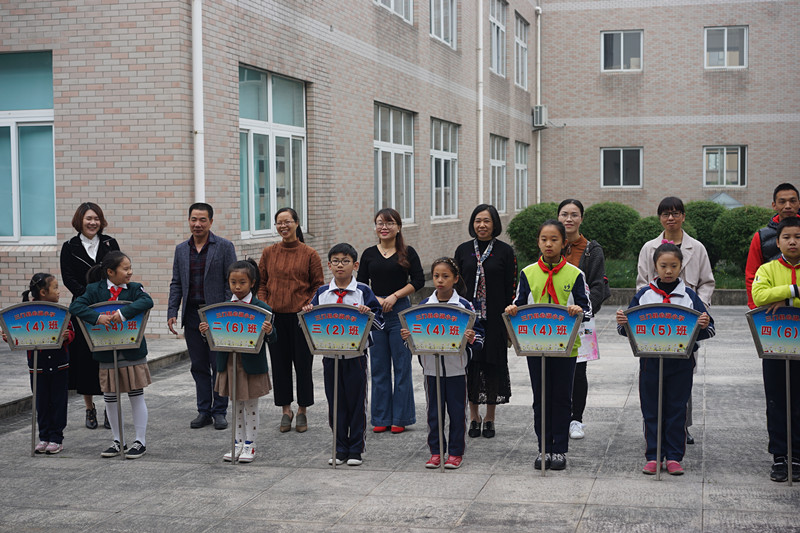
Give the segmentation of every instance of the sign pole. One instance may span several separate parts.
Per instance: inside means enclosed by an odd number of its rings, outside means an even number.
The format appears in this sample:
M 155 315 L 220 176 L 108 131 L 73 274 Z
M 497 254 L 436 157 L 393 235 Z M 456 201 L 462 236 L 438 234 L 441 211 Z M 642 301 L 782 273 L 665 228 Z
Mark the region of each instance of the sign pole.
M 541 437 L 541 452 L 542 456 L 541 463 L 541 473 L 542 477 L 546 477 L 546 444 L 545 431 L 546 427 L 545 418 L 546 420 L 545 411 L 545 372 L 546 368 L 545 363 L 546 359 L 543 353 L 541 359 L 541 408 L 540 413 L 541 421 L 540 425 Z
M 38 369 L 38 349 L 33 349 L 33 366 L 32 389 L 32 409 L 31 432 L 31 457 L 35 456 L 36 436 L 37 408 L 37 391 Z
M 793 443 L 791 418 L 792 414 L 791 409 L 791 395 L 790 372 L 790 360 L 786 358 L 786 401 L 787 423 L 787 448 L 788 454 L 787 458 L 788 474 L 787 483 L 788 481 L 788 486 L 792 486 L 793 467 L 792 462 L 793 458 L 792 453 Z
M 232 381 L 231 388 L 231 395 L 230 399 L 232 415 L 231 448 L 231 465 L 238 463 L 238 456 L 236 453 L 236 434 L 238 409 L 237 406 L 237 372 L 236 368 L 237 364 L 237 352 L 231 352 L 232 362 L 232 366 L 231 377 Z
M 335 470 L 336 467 L 336 451 L 337 437 L 338 415 L 338 389 L 339 355 L 334 355 L 334 400 L 333 404 L 332 429 L 332 465 Z
M 662 436 L 662 412 L 663 390 L 663 357 L 659 357 L 658 398 L 657 430 L 657 461 L 656 480 L 661 480 L 661 458 Z
M 126 454 L 125 449 L 124 430 L 124 426 L 121 409 L 120 375 L 119 373 L 118 358 L 118 353 L 116 347 L 113 351 L 114 373 L 115 387 L 117 406 L 116 405 L 120 436 L 120 444 L 121 456 L 124 460 Z
M 444 474 L 444 448 L 443 443 L 444 439 L 443 432 L 443 418 L 441 396 L 441 385 L 440 368 L 441 354 L 434 354 L 436 365 L 436 387 L 437 409 L 438 426 L 440 455 L 440 471 Z

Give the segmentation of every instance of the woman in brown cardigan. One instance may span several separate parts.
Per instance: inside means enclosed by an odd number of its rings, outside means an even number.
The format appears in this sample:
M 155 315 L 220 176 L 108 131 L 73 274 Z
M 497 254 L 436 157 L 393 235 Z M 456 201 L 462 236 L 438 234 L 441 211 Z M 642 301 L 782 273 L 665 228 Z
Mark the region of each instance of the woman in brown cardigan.
M 264 249 L 259 264 L 262 284 L 257 297 L 272 307 L 274 314 L 274 327 L 277 333 L 277 342 L 270 347 L 275 404 L 283 409 L 280 427 L 281 432 L 290 432 L 294 414 L 291 409 L 293 398 L 292 375 L 292 364 L 296 375 L 298 411 L 295 426 L 296 431 L 301 433 L 307 430 L 306 408 L 314 404 L 312 373 L 312 358 L 296 315 L 304 305 L 310 302 L 317 288 L 324 284 L 321 260 L 314 249 L 304 244 L 298 216 L 294 209 L 286 207 L 277 211 L 274 224 L 283 240 Z

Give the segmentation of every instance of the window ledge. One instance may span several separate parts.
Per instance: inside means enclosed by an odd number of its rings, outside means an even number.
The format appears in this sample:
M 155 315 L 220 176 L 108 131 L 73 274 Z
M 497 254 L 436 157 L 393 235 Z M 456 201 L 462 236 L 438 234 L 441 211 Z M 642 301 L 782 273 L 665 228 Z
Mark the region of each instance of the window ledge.
M 447 218 L 443 217 L 441 218 L 433 218 L 429 221 L 433 225 L 438 225 L 452 223 L 461 223 L 462 219 L 456 217 L 454 218 Z

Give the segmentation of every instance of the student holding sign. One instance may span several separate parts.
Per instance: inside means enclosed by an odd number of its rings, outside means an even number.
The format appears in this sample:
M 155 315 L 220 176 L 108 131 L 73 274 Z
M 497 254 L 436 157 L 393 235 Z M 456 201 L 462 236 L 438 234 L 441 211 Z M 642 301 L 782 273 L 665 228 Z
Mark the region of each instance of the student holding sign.
M 688 359 L 668 358 L 663 361 L 663 425 L 661 453 L 663 457 L 657 458 L 659 363 L 655 358 L 640 358 L 640 374 L 639 389 L 641 409 L 644 420 L 644 433 L 646 441 L 646 456 L 647 462 L 643 468 L 643 474 L 656 475 L 659 461 L 666 459 L 666 469 L 670 475 L 682 475 L 684 471 L 681 465 L 686 445 L 686 431 L 687 403 L 692 389 L 692 372 L 695 365 L 695 353 L 699 346 L 695 342 L 692 355 Z M 668 303 L 693 309 L 701 313 L 696 323 L 701 329 L 697 339 L 706 339 L 715 335 L 713 319 L 707 313 L 705 305 L 696 292 L 688 287 L 679 276 L 682 269 L 683 256 L 680 248 L 673 243 L 663 243 L 656 249 L 653 258 L 657 277 L 648 285 L 639 290 L 630 303 L 629 308 L 647 304 Z M 619 335 L 627 336 L 624 327 L 628 320 L 623 310 L 617 310 L 616 317 Z
M 792 216 L 782 220 L 777 226 L 777 243 L 781 253 L 779 258 L 764 264 L 756 272 L 752 286 L 752 299 L 756 306 L 769 305 L 773 313 L 777 308 L 786 306 L 800 307 L 800 288 L 798 288 L 797 271 L 800 266 L 800 218 Z M 786 365 L 783 360 L 762 358 L 764 387 L 767 403 L 766 417 L 769 438 L 768 451 L 773 454 L 774 462 L 771 469 L 770 478 L 777 482 L 787 481 L 788 477 L 787 455 L 789 450 L 786 422 Z M 792 423 L 792 481 L 800 481 L 800 361 L 790 361 L 790 390 Z
M 589 289 L 582 271 L 567 261 L 562 252 L 568 243 L 565 227 L 560 221 L 550 219 L 544 222 L 538 232 L 538 244 L 542 255 L 536 263 L 527 266 L 521 271 L 515 301 L 504 310 L 511 316 L 516 315 L 518 306 L 541 303 L 557 304 L 566 307 L 570 316 L 584 314 L 584 322 L 592 316 Z M 572 404 L 572 393 L 575 368 L 580 342 L 577 338 L 570 357 L 547 358 L 545 365 L 545 395 L 546 413 L 541 413 L 541 399 L 542 367 L 540 357 L 526 357 L 533 393 L 534 425 L 539 443 L 539 453 L 534 463 L 536 469 L 540 469 L 543 460 L 546 469 L 561 470 L 566 469 L 566 455 L 568 451 Z M 541 435 L 541 416 L 545 416 L 546 435 Z M 543 458 L 541 451 L 543 438 L 548 451 Z
M 142 314 L 153 307 L 153 301 L 140 284 L 131 282 L 132 266 L 129 257 L 120 251 L 112 251 L 105 256 L 100 264 L 93 267 L 88 274 L 89 283 L 85 292 L 70 305 L 69 312 L 88 324 L 112 327 L 125 323 L 127 319 Z M 146 432 L 148 413 L 142 390 L 151 383 L 149 368 L 146 361 L 147 351 L 146 341 L 143 337 L 139 348 L 119 351 L 119 375 L 115 376 L 112 351 L 94 351 L 93 356 L 99 363 L 99 378 L 114 441 L 100 456 L 107 458 L 118 456 L 126 445 L 120 442 L 120 428 L 123 421 L 118 418 L 116 388 L 118 383 L 120 392 L 128 392 L 136 436 L 136 440 L 124 457 L 135 460 L 146 453 Z M 132 302 L 114 313 L 101 315 L 89 306 L 102 302 L 116 300 Z
M 346 461 L 349 466 L 362 465 L 365 446 L 367 399 L 367 360 L 365 351 L 361 356 L 343 359 L 339 361 L 336 440 L 336 455 L 329 460 L 329 464 L 342 464 Z M 383 328 L 381 305 L 368 285 L 357 282 L 352 273 L 358 268 L 358 252 L 348 243 L 341 243 L 332 247 L 328 253 L 328 267 L 334 276 L 331 282 L 317 290 L 310 304 L 303 306 L 302 310 L 308 313 L 315 305 L 334 304 L 354 305 L 363 313 L 372 312 L 374 316 L 372 330 L 379 330 Z M 333 430 L 334 380 L 334 359 L 326 356 L 323 360 L 323 371 L 325 391 L 329 407 L 329 423 Z

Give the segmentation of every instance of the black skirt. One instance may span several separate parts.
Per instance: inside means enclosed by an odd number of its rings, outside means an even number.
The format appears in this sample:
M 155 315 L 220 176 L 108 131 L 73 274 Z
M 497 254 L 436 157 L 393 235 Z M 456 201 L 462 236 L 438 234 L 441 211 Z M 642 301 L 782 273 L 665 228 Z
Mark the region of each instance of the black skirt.
M 507 345 L 505 335 L 489 335 L 487 327 L 487 338 L 483 349 L 468 363 L 467 370 L 468 400 L 475 404 L 507 404 L 511 395 L 510 381 L 507 358 Z
M 69 345 L 70 362 L 69 373 L 69 390 L 76 390 L 78 394 L 85 395 L 98 395 L 102 394 L 99 380 L 99 363 L 93 359 L 92 353 L 89 349 L 87 342 L 79 325 L 77 317 L 73 316 L 71 320 L 75 334 L 75 338 Z

